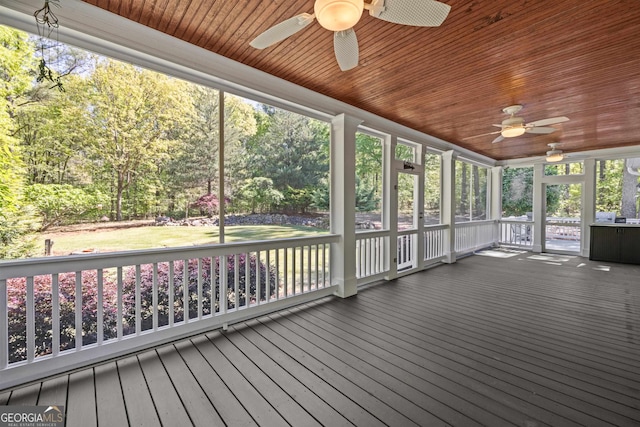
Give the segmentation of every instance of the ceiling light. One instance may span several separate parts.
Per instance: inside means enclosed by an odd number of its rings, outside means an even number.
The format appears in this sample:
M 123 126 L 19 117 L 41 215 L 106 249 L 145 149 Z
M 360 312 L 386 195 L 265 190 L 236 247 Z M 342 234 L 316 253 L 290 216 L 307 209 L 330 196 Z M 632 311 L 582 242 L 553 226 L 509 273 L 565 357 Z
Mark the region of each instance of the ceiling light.
M 364 6 L 364 0 L 316 0 L 314 7 L 314 13 L 319 24 L 326 29 L 333 31 L 343 31 L 352 28 L 359 20 L 363 12 Z
M 501 125 L 502 127 L 501 132 L 501 136 L 505 138 L 516 137 L 524 134 L 526 130 L 524 123 L 524 118 L 511 116 L 510 118 L 503 120 Z
M 562 150 L 556 148 L 556 143 L 552 143 L 548 144 L 551 149 L 550 151 L 547 151 L 546 156 L 546 161 L 549 162 L 558 162 L 562 160 L 563 160 L 564 156 Z
M 506 138 L 512 137 L 516 137 L 524 134 L 525 132 L 525 128 L 521 126 L 514 126 L 516 127 L 511 127 L 503 128 L 501 132 L 501 135 Z

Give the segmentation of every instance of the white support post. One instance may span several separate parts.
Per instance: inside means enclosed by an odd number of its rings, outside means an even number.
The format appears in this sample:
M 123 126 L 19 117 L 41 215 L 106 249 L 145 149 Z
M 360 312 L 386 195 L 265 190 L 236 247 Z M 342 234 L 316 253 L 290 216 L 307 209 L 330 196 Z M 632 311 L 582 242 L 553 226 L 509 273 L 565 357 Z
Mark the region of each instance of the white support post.
M 333 119 L 331 125 L 330 166 L 330 212 L 331 232 L 341 236 L 340 242 L 332 245 L 330 256 L 333 283 L 339 286 L 336 295 L 345 298 L 357 294 L 356 263 L 355 208 L 355 144 L 357 127 L 362 121 L 344 114 L 340 114 Z
M 414 179 L 416 179 L 417 184 L 414 188 L 414 226 L 417 230 L 416 243 L 416 266 L 418 270 L 422 270 L 425 264 L 424 260 L 425 256 L 424 229 L 424 210 L 425 166 L 425 159 L 426 147 L 421 145 L 416 148 L 416 162 L 420 165 L 417 169 L 421 171 Z
M 495 221 L 494 232 L 494 246 L 498 245 L 500 237 L 500 225 L 499 220 L 501 219 L 502 211 L 502 174 L 503 168 L 500 166 L 496 167 L 493 167 L 487 171 L 490 175 L 490 184 L 487 189 L 489 193 L 487 199 L 487 210 L 489 213 L 488 219 Z
M 582 191 L 582 211 L 581 250 L 581 256 L 589 258 L 590 253 L 590 225 L 595 223 L 596 189 L 596 159 L 584 159 L 584 183 Z
M 395 152 L 397 144 L 397 136 L 387 135 L 383 142 L 383 178 L 384 182 L 383 187 L 382 201 L 383 209 L 383 229 L 389 232 L 389 239 L 387 247 L 386 265 L 385 266 L 388 273 L 385 277 L 388 281 L 397 277 L 397 237 L 398 209 L 397 172 L 395 168 Z
M 544 174 L 544 164 L 534 164 L 533 191 L 533 196 L 532 207 L 534 226 L 532 251 L 538 253 L 542 252 L 542 244 L 544 237 L 544 229 L 546 221 L 546 187 L 543 182 Z
M 445 258 L 444 262 L 453 264 L 456 260 L 455 243 L 455 162 L 457 155 L 456 151 L 450 150 L 442 154 L 442 166 L 441 197 L 442 205 L 441 210 L 442 224 L 450 226 L 444 236 L 444 246 Z

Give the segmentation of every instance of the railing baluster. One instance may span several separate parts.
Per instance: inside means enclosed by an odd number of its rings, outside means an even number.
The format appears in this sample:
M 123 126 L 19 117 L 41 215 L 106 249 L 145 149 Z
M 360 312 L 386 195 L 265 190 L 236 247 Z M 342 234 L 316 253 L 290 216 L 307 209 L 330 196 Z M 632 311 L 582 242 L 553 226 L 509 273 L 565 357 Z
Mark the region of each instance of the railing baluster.
M 255 255 L 256 259 L 255 267 L 256 283 L 256 294 L 255 298 L 257 306 L 261 303 L 261 297 L 262 289 L 260 269 L 261 257 L 261 251 L 256 251 Z M 266 294 L 266 289 L 265 292 Z
M 117 304 L 117 317 L 116 321 L 117 335 L 117 339 L 120 340 L 123 338 L 123 267 L 117 267 Z
M 199 320 L 202 319 L 203 307 L 203 279 L 202 262 L 202 258 L 198 257 L 197 260 L 197 317 Z
M 82 347 L 82 307 L 83 303 L 82 286 L 82 271 L 77 271 L 75 275 L 75 290 L 76 288 L 75 302 L 75 350 L 80 351 Z
M 275 285 L 276 299 L 280 299 L 280 250 L 282 249 L 276 249 L 275 252 Z
M 140 336 L 141 330 L 141 270 L 141 265 L 137 264 L 135 267 L 136 274 L 135 277 L 135 334 Z
M 168 270 L 169 277 L 168 278 L 168 286 L 167 290 L 168 296 L 168 309 L 167 307 L 168 315 L 168 326 L 171 327 L 174 325 L 175 311 L 174 303 L 175 293 L 175 282 L 174 278 L 175 270 L 175 261 L 169 261 Z
M 307 275 L 308 291 L 312 291 L 312 265 L 311 261 L 312 257 L 312 249 L 311 245 L 307 245 L 309 246 L 305 246 L 307 251 Z
M 304 288 L 305 283 L 304 278 L 304 246 L 300 246 L 300 279 L 300 287 L 301 293 L 304 293 L 305 289 Z
M 235 254 L 234 257 L 234 296 L 235 300 L 234 305 L 234 309 L 237 310 L 240 308 L 240 258 L 241 254 Z M 244 272 L 245 284 L 245 289 L 249 282 L 249 269 L 246 256 L 245 257 L 245 268 Z M 247 301 L 245 297 L 245 306 L 247 305 Z
M 56 272 L 52 276 L 52 283 L 51 287 L 52 297 L 52 356 L 55 357 L 59 354 L 60 346 L 60 313 L 59 290 L 59 281 L 58 274 Z
M 104 300 L 103 277 L 103 269 L 98 269 L 97 272 L 97 320 L 96 318 L 97 323 L 96 327 L 97 331 L 97 345 L 102 345 L 104 337 Z
M 271 296 L 271 285 L 270 264 L 270 252 L 268 249 L 266 252 L 266 273 L 265 271 L 266 279 L 266 303 L 270 302 Z
M 182 296 L 183 302 L 183 321 L 187 324 L 190 320 L 190 303 L 189 303 L 191 295 L 190 296 L 189 281 L 189 260 L 184 258 L 183 263 L 183 298 Z
M 28 362 L 33 362 L 35 355 L 35 307 L 34 284 L 34 276 L 28 276 L 26 282 L 26 337 L 27 359 Z
M 0 370 L 5 369 L 8 365 L 9 338 L 8 331 L 8 310 L 0 310 Z M 8 307 L 8 291 L 7 280 L 3 279 L 0 279 L 0 307 Z
M 220 301 L 221 313 L 227 313 L 228 309 L 228 283 L 227 278 L 228 274 L 228 269 L 227 256 L 223 255 L 219 257 L 219 273 L 220 289 Z M 238 297 L 236 294 L 236 301 L 235 305 L 237 309 L 238 303 Z M 235 265 L 234 269 L 237 270 L 239 266 Z
M 291 248 L 292 252 L 292 295 L 296 295 L 296 254 L 297 250 L 296 246 Z
M 152 322 L 152 329 L 157 332 L 159 320 L 159 312 L 158 307 L 159 303 L 158 296 L 159 289 L 158 282 L 158 263 L 153 263 L 152 290 L 152 306 L 151 310 Z

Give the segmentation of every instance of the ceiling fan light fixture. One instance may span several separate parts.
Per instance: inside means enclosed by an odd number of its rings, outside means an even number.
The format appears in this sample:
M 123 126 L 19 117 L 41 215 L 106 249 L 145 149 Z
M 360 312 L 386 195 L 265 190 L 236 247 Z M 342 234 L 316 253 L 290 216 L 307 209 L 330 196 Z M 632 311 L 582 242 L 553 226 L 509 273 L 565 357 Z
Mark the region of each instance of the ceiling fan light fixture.
M 558 162 L 563 160 L 564 159 L 564 155 L 562 150 L 556 148 L 556 143 L 551 143 L 547 145 L 552 149 L 546 152 L 546 161 L 549 162 Z
M 364 9 L 364 0 L 316 0 L 314 7 L 314 13 L 319 24 L 323 27 L 331 31 L 343 31 L 351 28 L 359 21 Z
M 503 128 L 501 132 L 501 135 L 506 138 L 516 137 L 524 134 L 525 132 L 525 128 L 521 126 L 515 126 L 511 127 Z

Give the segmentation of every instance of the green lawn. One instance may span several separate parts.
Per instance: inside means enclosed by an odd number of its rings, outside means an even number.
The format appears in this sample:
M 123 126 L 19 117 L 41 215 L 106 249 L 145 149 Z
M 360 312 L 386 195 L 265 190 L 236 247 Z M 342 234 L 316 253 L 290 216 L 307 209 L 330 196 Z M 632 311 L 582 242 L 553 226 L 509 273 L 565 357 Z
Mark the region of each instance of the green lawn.
M 54 243 L 52 250 L 54 255 L 66 255 L 72 252 L 87 250 L 95 250 L 102 252 L 196 245 L 218 243 L 219 232 L 217 227 L 162 227 L 148 226 L 104 231 L 100 230 L 81 232 L 43 233 L 38 240 L 38 254 L 44 254 L 44 239 L 52 239 Z M 251 226 L 226 226 L 225 231 L 225 242 L 255 240 L 264 240 L 297 237 L 326 233 L 326 230 L 302 226 L 255 225 Z

